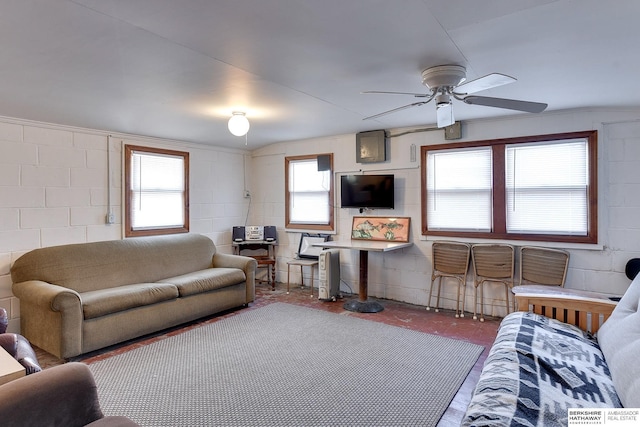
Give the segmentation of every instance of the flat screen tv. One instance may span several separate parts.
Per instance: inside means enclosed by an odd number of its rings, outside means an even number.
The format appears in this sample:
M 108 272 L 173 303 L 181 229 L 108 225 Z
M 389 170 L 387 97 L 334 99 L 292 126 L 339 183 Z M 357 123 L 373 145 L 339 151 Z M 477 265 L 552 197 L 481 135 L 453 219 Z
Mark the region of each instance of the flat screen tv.
M 394 175 L 343 175 L 341 178 L 341 208 L 373 208 L 394 209 Z

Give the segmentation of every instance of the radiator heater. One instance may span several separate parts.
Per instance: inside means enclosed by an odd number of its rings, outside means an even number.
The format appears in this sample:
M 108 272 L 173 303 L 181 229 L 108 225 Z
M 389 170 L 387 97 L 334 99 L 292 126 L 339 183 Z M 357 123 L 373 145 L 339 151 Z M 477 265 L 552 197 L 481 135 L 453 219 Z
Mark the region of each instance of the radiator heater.
M 340 290 L 340 266 L 339 249 L 329 249 L 327 250 L 323 250 L 319 255 L 319 300 L 328 301 L 336 301 L 339 296 Z

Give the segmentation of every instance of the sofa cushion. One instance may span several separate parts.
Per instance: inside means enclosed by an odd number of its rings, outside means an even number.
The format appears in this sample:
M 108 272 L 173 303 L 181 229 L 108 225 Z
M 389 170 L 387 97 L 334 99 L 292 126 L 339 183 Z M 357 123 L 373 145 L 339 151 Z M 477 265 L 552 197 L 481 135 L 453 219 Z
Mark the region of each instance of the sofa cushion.
M 90 319 L 125 310 L 142 306 L 178 298 L 178 291 L 176 287 L 170 284 L 164 283 L 140 283 L 142 284 L 126 285 L 105 289 L 81 293 L 81 298 L 84 316 L 85 319 Z
M 175 285 L 178 289 L 180 297 L 184 297 L 195 294 L 209 291 L 241 283 L 246 280 L 245 274 L 242 270 L 234 268 L 225 268 L 219 267 L 217 268 L 210 268 L 193 272 L 186 274 L 161 280 L 159 283 L 169 283 Z
M 607 321 L 603 324 L 597 334 L 599 344 L 611 371 L 612 378 L 617 392 L 623 405 L 629 408 L 640 408 L 640 364 L 638 364 L 638 355 L 640 355 L 640 274 L 633 281 Z

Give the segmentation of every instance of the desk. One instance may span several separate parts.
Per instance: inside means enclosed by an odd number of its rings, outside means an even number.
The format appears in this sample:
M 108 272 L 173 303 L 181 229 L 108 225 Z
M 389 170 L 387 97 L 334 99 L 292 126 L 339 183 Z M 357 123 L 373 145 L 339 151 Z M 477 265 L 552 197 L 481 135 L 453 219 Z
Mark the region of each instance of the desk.
M 0 346 L 0 384 L 4 384 L 6 383 L 24 376 L 26 372 L 24 367 L 14 358 L 6 351 Z
M 246 240 L 232 243 L 236 255 L 241 255 L 244 250 L 259 251 L 265 254 L 246 254 L 249 256 L 257 260 L 259 268 L 262 267 L 267 267 L 267 283 L 271 282 L 272 290 L 275 290 L 276 260 L 275 251 L 275 246 L 277 246 L 277 241 L 273 240 L 269 241 L 263 240 Z
M 368 300 L 368 253 L 372 251 L 375 252 L 387 252 L 412 246 L 410 242 L 404 243 L 380 241 L 358 240 L 351 240 L 349 241 L 331 241 L 314 243 L 311 245 L 326 248 L 350 249 L 359 251 L 359 295 L 358 300 L 352 300 L 345 303 L 344 308 L 350 311 L 365 313 L 375 313 L 383 310 L 383 306 L 379 303 L 375 301 Z

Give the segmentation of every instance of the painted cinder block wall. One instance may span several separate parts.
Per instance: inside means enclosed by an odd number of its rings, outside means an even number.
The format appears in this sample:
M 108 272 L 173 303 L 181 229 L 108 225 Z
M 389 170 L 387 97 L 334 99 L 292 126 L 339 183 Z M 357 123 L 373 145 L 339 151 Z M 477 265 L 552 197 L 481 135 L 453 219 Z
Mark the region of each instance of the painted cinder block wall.
M 277 280 L 286 281 L 286 261 L 295 255 L 300 233 L 284 231 L 284 157 L 293 155 L 333 152 L 335 174 L 365 171 L 388 171 L 396 175 L 396 209 L 372 211 L 370 215 L 412 217 L 411 239 L 413 247 L 396 252 L 370 255 L 370 295 L 426 306 L 431 268 L 431 242 L 420 235 L 420 161 L 410 161 L 411 147 L 445 142 L 441 131 L 418 132 L 391 139 L 389 143 L 389 159 L 384 163 L 364 165 L 356 162 L 354 133 L 310 140 L 278 143 L 251 152 L 129 135 L 114 135 L 108 139 L 108 132 L 0 117 L 0 305 L 10 313 L 10 331 L 19 332 L 19 301 L 12 295 L 9 271 L 12 262 L 26 251 L 45 246 L 122 238 L 121 225 L 121 146 L 126 142 L 191 152 L 190 196 L 191 200 L 191 231 L 211 236 L 220 251 L 231 253 L 231 227 L 240 224 L 277 225 L 279 239 Z M 478 140 L 591 129 L 599 130 L 599 245 L 572 247 L 567 287 L 604 292 L 615 295 L 623 293 L 630 282 L 624 275 L 624 265 L 629 258 L 640 257 L 640 140 L 640 110 L 577 110 L 539 115 L 519 115 L 498 119 L 463 122 L 463 140 Z M 341 250 L 342 290 L 358 292 L 357 252 Z M 337 239 L 348 239 L 352 218 L 358 210 L 336 208 Z M 502 289 L 487 289 L 487 315 L 504 316 Z M 453 287 L 444 287 L 443 303 L 448 309 L 455 306 Z M 105 224 L 109 190 L 117 224 Z M 473 291 L 467 286 L 466 311 L 472 311 Z M 251 200 L 243 198 L 244 187 L 251 191 Z M 299 284 L 299 273 L 292 271 L 292 280 Z M 405 130 L 389 129 L 392 136 Z M 107 169 L 108 153 L 111 167 Z
M 571 256 L 566 287 L 618 295 L 623 294 L 630 282 L 623 273 L 628 259 L 640 256 L 640 110 L 607 110 L 582 109 L 534 115 L 518 115 L 495 119 L 463 122 L 462 139 L 455 142 L 588 130 L 598 130 L 599 241 L 597 245 L 567 245 L 517 241 L 507 242 L 517 246 L 528 244 L 569 249 Z M 376 216 L 407 216 L 412 218 L 411 234 L 412 248 L 386 253 L 371 253 L 369 257 L 369 295 L 426 306 L 431 272 L 431 241 L 420 234 L 420 177 L 419 160 L 412 162 L 410 156 L 411 146 L 415 145 L 419 158 L 420 146 L 446 143 L 442 130 L 412 133 L 390 139 L 388 149 L 390 154 L 386 162 L 371 164 L 357 164 L 355 154 L 355 138 L 353 134 L 276 144 L 253 152 L 252 167 L 260 178 L 253 181 L 254 191 L 260 198 L 252 203 L 250 218 L 261 224 L 276 225 L 280 231 L 284 226 L 284 157 L 294 155 L 333 152 L 335 178 L 344 173 L 357 173 L 361 171 L 392 173 L 396 176 L 396 208 L 392 210 L 374 210 L 364 214 Z M 357 251 L 341 250 L 342 291 L 357 291 L 359 272 Z M 294 256 L 299 240 L 299 233 L 280 233 L 278 277 L 286 281 L 286 261 Z M 485 291 L 486 315 L 505 316 L 504 287 L 489 285 Z M 334 240 L 349 239 L 352 216 L 360 214 L 356 209 L 343 209 L 335 206 L 337 230 Z M 452 310 L 455 306 L 455 282 L 444 283 L 442 305 Z M 466 312 L 473 312 L 473 296 L 472 275 L 469 275 L 466 297 Z M 409 129 L 389 129 L 391 135 L 402 133 Z M 474 244 L 483 240 L 467 241 Z M 294 279 L 299 283 L 299 272 Z
M 244 222 L 249 201 L 241 196 L 246 182 L 245 168 L 249 153 L 243 149 L 233 150 L 139 136 L 123 135 L 110 136 L 105 132 L 0 117 L 0 307 L 6 308 L 10 318 L 9 331 L 19 332 L 19 301 L 13 296 L 11 288 L 10 265 L 22 254 L 32 249 L 55 245 L 118 239 L 122 238 L 122 147 L 124 143 L 173 149 L 190 152 L 190 224 L 192 232 L 204 234 L 212 238 L 221 252 L 231 253 L 231 226 Z M 110 201 L 116 224 L 105 224 Z

